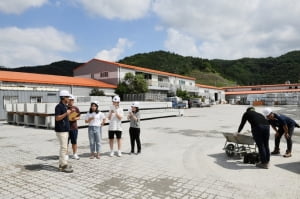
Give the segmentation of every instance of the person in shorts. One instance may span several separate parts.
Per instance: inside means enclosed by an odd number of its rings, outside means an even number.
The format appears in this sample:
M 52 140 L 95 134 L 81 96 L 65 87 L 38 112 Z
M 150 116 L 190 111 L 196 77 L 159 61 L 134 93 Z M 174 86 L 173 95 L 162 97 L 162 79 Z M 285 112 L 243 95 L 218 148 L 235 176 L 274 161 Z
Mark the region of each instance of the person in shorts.
M 109 121 L 110 119 L 109 125 L 109 129 L 108 133 L 110 149 L 110 155 L 111 157 L 114 156 L 113 146 L 114 144 L 114 136 L 117 139 L 118 151 L 117 155 L 120 157 L 122 156 L 121 147 L 122 128 L 121 126 L 123 115 L 123 109 L 119 106 L 120 102 L 120 97 L 118 96 L 114 96 L 112 100 L 113 105 L 111 107 L 108 116 Z
M 80 112 L 78 108 L 79 107 L 74 106 L 74 102 L 75 98 L 72 94 L 69 98 L 68 109 L 72 111 L 71 112 L 69 116 L 70 128 L 68 141 L 68 145 L 71 141 L 73 154 L 72 158 L 78 160 L 80 159 L 77 153 L 77 145 L 78 129 L 77 120 L 81 119 L 80 118 Z M 67 154 L 67 158 L 68 160 L 68 156 Z

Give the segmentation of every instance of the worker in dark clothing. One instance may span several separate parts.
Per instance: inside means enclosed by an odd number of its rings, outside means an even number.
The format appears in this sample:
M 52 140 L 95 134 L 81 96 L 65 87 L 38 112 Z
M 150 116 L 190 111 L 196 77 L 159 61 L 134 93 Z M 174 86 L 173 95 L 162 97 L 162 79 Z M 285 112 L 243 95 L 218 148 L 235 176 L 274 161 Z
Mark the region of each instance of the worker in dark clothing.
M 250 123 L 251 127 L 251 131 L 255 142 L 258 148 L 261 162 L 256 164 L 257 167 L 268 169 L 269 165 L 270 157 L 269 145 L 270 127 L 268 122 L 265 117 L 261 114 L 255 111 L 254 107 L 249 107 L 243 115 L 242 118 L 241 122 L 238 129 L 238 133 L 240 133 L 244 126 L 247 121 Z
M 263 113 L 276 133 L 275 134 L 275 147 L 273 152 L 270 153 L 273 155 L 280 154 L 280 149 L 279 147 L 281 138 L 284 133 L 286 140 L 287 144 L 287 148 L 286 153 L 282 156 L 285 157 L 290 157 L 292 156 L 291 151 L 292 153 L 292 137 L 294 130 L 295 126 L 299 128 L 299 125 L 292 119 L 284 115 L 280 114 L 273 113 L 271 109 L 266 107 L 263 111 Z

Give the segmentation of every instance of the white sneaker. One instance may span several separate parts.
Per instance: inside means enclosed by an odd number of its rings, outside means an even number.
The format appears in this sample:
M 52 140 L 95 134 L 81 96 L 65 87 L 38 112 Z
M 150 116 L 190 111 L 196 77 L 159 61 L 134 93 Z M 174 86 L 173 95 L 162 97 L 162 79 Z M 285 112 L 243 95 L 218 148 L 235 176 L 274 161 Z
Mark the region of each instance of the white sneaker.
M 79 160 L 81 158 L 76 154 L 74 154 L 73 157 L 73 159 Z
M 110 157 L 113 157 L 114 155 L 114 151 L 111 151 L 110 153 Z
M 65 155 L 65 159 L 66 161 L 69 160 L 69 155 Z
M 122 156 L 122 152 L 120 151 L 118 151 L 118 156 L 121 157 Z

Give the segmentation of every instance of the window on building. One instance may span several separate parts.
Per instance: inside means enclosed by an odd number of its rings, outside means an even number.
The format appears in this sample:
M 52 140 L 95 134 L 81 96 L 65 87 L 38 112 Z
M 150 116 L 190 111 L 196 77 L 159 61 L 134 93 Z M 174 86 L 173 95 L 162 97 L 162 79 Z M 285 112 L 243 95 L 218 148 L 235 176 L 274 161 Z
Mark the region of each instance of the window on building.
M 152 79 L 152 75 L 150 74 L 144 74 L 144 78 L 147 80 L 151 80 Z
M 100 78 L 108 77 L 108 72 L 106 71 L 100 73 Z
M 18 103 L 18 97 L 16 96 L 3 96 L 3 108 L 5 108 L 5 105 L 8 104 L 13 104 Z
M 31 96 L 30 98 L 30 102 L 33 103 L 42 103 L 42 97 L 40 96 Z
M 151 74 L 147 74 L 142 72 L 135 72 L 135 75 L 143 75 L 145 80 L 151 80 L 152 79 L 152 75 Z
M 158 76 L 158 81 L 163 82 L 168 82 L 169 81 L 167 77 L 162 76 Z
M 185 81 L 183 80 L 179 80 L 179 85 L 185 85 Z
M 58 94 L 54 93 L 47 93 L 47 96 L 56 96 Z

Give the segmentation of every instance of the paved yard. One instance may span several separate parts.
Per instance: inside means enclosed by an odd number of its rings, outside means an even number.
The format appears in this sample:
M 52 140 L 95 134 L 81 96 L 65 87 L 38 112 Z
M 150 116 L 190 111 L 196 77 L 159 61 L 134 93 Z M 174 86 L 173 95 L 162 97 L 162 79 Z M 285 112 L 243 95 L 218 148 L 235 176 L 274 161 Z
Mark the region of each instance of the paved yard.
M 216 105 L 209 108 L 196 108 L 185 110 L 184 116 L 142 121 L 142 155 L 129 155 L 130 148 L 128 130 L 128 123 L 123 123 L 123 157 L 108 157 L 109 148 L 107 137 L 107 126 L 103 127 L 102 156 L 100 160 L 94 159 L 89 159 L 89 150 L 87 132 L 86 128 L 80 129 L 78 141 L 80 160 L 71 160 L 75 173 L 66 174 L 58 171 L 58 143 L 53 130 L 38 129 L 20 126 L 14 126 L 0 123 L 0 173 L 0 198 L 102 198 L 199 198 L 214 198 L 218 199 L 241 198 L 300 198 L 300 129 L 296 129 L 294 140 L 294 149 L 293 156 L 287 159 L 280 156 L 271 156 L 271 166 L 268 170 L 260 169 L 250 164 L 243 164 L 241 158 L 228 158 L 222 149 L 226 141 L 221 132 L 236 132 L 242 115 L 247 106 L 225 105 Z M 274 108 L 300 121 L 299 107 Z M 271 131 L 270 147 L 272 151 L 274 144 L 274 132 Z M 251 128 L 247 123 L 243 131 Z M 285 149 L 285 143 L 283 139 L 281 149 Z M 256 111 L 261 111 L 264 107 L 258 107 Z

